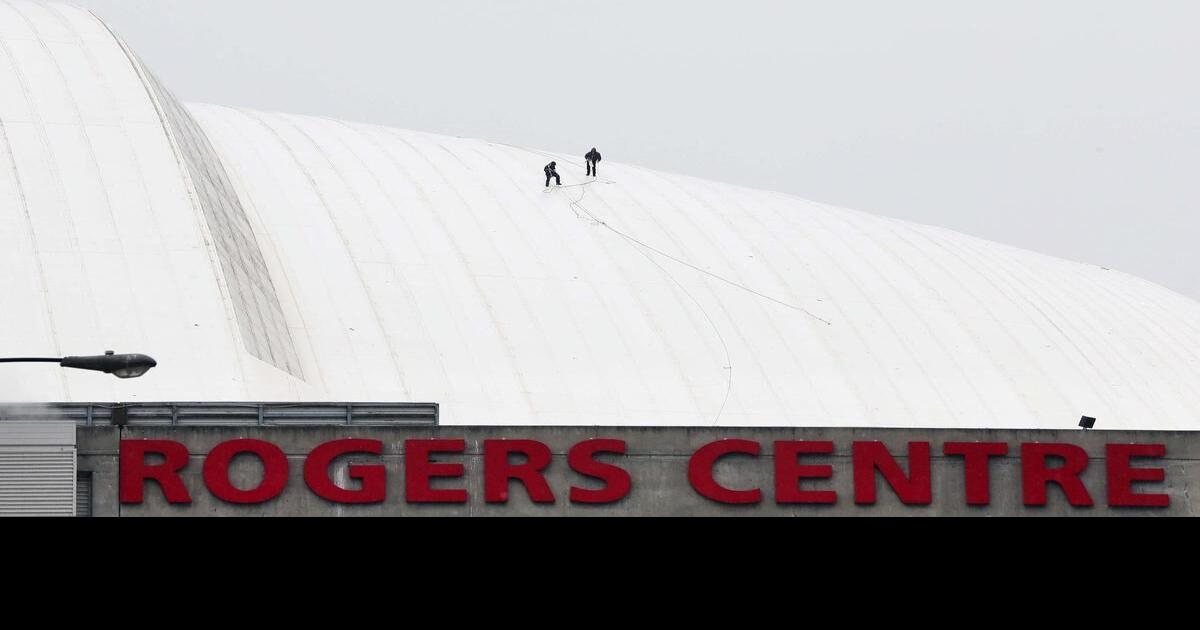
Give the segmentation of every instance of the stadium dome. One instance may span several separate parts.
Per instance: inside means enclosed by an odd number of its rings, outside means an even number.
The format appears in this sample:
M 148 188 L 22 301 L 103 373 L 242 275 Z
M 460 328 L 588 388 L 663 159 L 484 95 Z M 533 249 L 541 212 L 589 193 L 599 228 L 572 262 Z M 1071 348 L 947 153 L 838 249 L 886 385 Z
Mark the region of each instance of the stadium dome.
M 107 349 L 153 354 L 161 366 L 145 378 L 129 382 L 60 370 L 6 367 L 0 398 L 11 401 L 439 401 L 446 424 L 871 426 L 997 428 L 1068 428 L 1083 414 L 1101 417 L 1103 428 L 1200 430 L 1200 303 L 1116 271 L 1035 254 L 941 229 L 835 208 L 791 197 L 605 161 L 600 181 L 585 180 L 578 158 L 500 144 L 314 118 L 178 102 L 104 22 L 85 10 L 62 5 L 0 0 L 0 355 L 90 354 Z M 563 167 L 564 187 L 543 193 L 541 166 L 553 158 Z

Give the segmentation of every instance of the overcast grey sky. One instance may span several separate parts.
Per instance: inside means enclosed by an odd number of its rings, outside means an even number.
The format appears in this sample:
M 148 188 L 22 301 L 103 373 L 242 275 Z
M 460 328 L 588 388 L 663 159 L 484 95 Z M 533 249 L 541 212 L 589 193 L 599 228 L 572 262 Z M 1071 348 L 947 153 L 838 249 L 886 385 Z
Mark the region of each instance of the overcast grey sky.
M 1200 4 L 1192 0 L 721 0 L 74 0 L 105 18 L 172 89 L 185 100 L 309 114 L 508 142 L 581 154 L 596 144 L 608 159 L 796 194 L 806 198 L 950 228 L 1009 244 L 1131 272 L 1200 299 Z

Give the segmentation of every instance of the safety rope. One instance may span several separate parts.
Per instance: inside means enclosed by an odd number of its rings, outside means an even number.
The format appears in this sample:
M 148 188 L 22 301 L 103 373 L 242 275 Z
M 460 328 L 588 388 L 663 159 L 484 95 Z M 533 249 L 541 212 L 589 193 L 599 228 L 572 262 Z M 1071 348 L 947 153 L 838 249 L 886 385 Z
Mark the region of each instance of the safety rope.
M 638 247 L 633 248 L 667 276 L 675 286 L 689 298 L 697 307 L 712 329 L 722 346 L 725 356 L 726 388 L 721 405 L 713 421 L 712 426 L 718 426 L 726 409 L 732 393 L 733 371 L 732 359 L 728 344 L 716 323 L 703 305 L 678 279 L 646 252 Z
M 607 229 L 624 239 L 641 247 L 719 281 L 769 301 L 801 313 L 828 326 L 833 326 L 832 322 L 820 317 L 803 307 L 788 303 L 705 269 L 670 254 L 638 239 L 612 226 L 592 213 L 581 203 L 586 193 L 586 187 L 579 200 L 567 199 L 578 217 L 581 211 L 594 223 Z M 592 184 L 602 182 L 587 182 L 580 184 L 571 185 L 571 187 L 585 187 Z M 608 180 L 602 183 L 615 183 Z
M 580 212 L 588 217 L 590 221 L 597 225 L 602 226 L 620 236 L 632 245 L 635 250 L 657 268 L 684 294 L 695 304 L 719 340 L 725 356 L 726 388 L 721 405 L 711 426 L 718 425 L 727 407 L 732 392 L 733 374 L 732 356 L 727 342 L 716 323 L 702 303 L 669 271 L 645 251 L 642 247 L 658 251 L 612 227 L 599 219 L 582 205 L 582 201 L 586 195 L 586 186 L 596 183 L 615 184 L 611 181 L 598 181 L 564 186 L 560 188 L 579 187 L 581 191 L 579 200 L 573 200 L 569 197 L 566 198 L 578 218 L 582 218 Z

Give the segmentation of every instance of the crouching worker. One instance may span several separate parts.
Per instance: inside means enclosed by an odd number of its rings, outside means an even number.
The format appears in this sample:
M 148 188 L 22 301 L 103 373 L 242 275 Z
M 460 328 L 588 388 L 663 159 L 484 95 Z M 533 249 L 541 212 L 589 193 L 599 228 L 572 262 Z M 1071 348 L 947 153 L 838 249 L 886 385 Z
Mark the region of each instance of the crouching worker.
M 553 178 L 558 186 L 561 186 L 561 179 L 556 170 L 556 162 L 552 162 L 544 167 L 544 172 L 546 176 L 546 180 L 545 187 L 549 188 L 551 179 Z

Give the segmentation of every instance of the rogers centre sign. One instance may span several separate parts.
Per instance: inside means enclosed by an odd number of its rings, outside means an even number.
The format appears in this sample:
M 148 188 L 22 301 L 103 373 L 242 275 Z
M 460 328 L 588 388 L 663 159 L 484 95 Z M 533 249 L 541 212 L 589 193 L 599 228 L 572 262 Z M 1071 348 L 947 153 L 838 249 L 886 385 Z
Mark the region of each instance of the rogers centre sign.
M 905 452 L 893 452 L 879 441 L 855 441 L 839 445 L 851 454 L 847 462 L 831 461 L 837 445 L 832 441 L 721 439 L 692 449 L 686 465 L 687 491 L 716 505 L 757 505 L 769 500 L 779 505 L 834 505 L 848 500 L 859 506 L 875 505 L 883 492 L 892 493 L 904 506 L 927 506 L 944 497 L 935 497 L 932 470 L 935 453 L 930 441 L 909 441 Z M 1072 507 L 1087 507 L 1102 502 L 1110 507 L 1161 509 L 1171 507 L 1171 497 L 1150 485 L 1167 482 L 1166 445 L 1159 443 L 1106 443 L 1103 483 L 1086 484 L 1084 474 L 1091 464 L 1087 450 L 1070 443 L 944 442 L 937 453 L 955 466 L 965 491 L 960 493 L 967 506 L 982 507 L 992 503 L 994 469 L 1005 460 L 1019 459 L 1019 488 L 1005 488 L 1006 494 L 1019 493 L 1024 506 L 1045 506 L 1051 488 L 1058 487 Z M 260 505 L 275 501 L 288 491 L 291 474 L 288 455 L 275 443 L 257 438 L 222 441 L 203 456 L 201 479 L 185 472 L 195 456 L 183 442 L 166 439 L 128 439 L 120 441 L 119 496 L 121 504 L 141 505 L 149 492 L 160 492 L 170 505 L 189 506 L 200 483 L 217 500 L 232 505 Z M 404 439 L 402 480 L 392 478 L 382 460 L 386 445 L 380 440 L 355 438 L 322 442 L 303 456 L 302 476 L 306 491 L 331 504 L 364 505 L 385 503 L 399 491 L 407 504 L 464 504 L 481 499 L 468 493 L 466 439 Z M 612 505 L 622 503 L 639 485 L 653 481 L 635 478 L 626 462 L 628 444 L 622 439 L 585 439 L 568 448 L 565 460 L 571 474 L 552 477 L 571 480 L 552 487 L 549 472 L 557 464 L 551 448 L 541 441 L 524 439 L 480 440 L 482 463 L 479 472 L 484 503 L 498 505 L 509 504 L 512 489 L 519 488 L 536 504 Z M 719 480 L 718 469 L 736 471 L 771 456 L 773 478 L 741 488 Z M 238 487 L 230 477 L 234 458 L 256 458 L 262 470 L 253 487 Z M 348 465 L 345 484 L 335 483 L 334 463 L 345 456 L 374 462 Z M 852 477 L 852 490 L 839 493 L 833 486 L 840 476 Z

